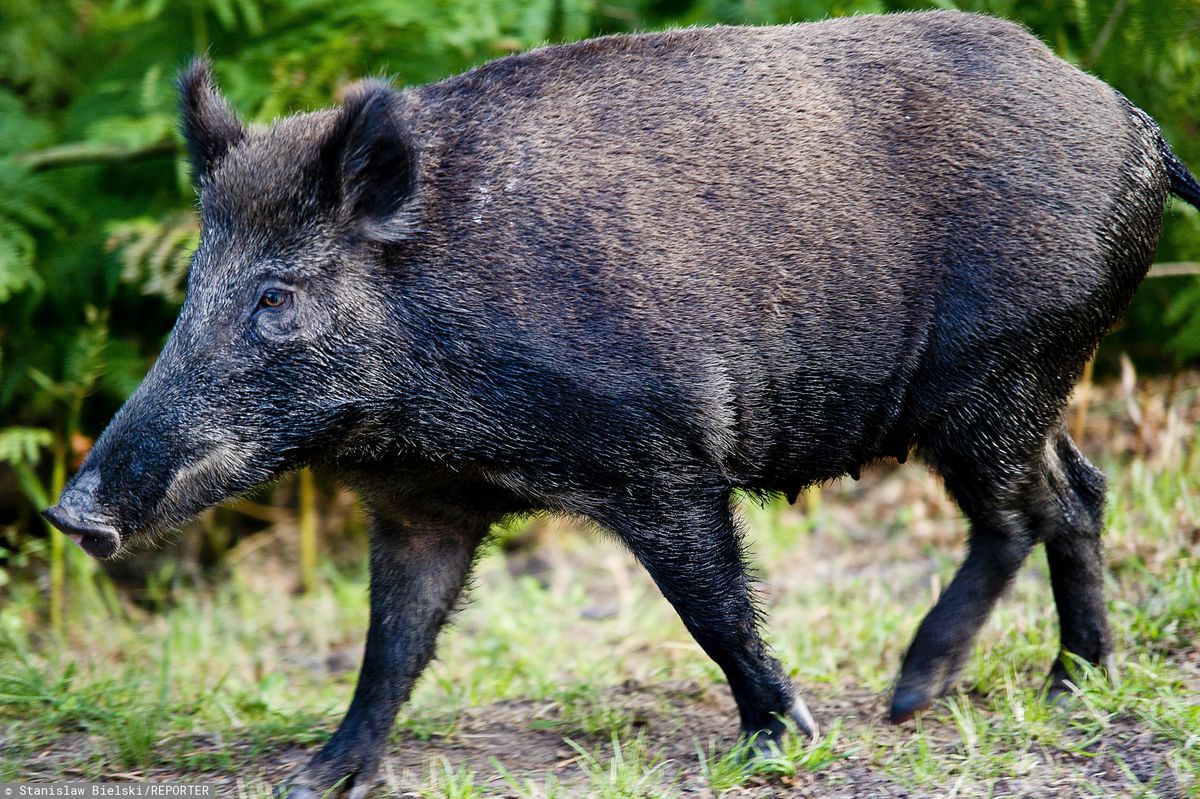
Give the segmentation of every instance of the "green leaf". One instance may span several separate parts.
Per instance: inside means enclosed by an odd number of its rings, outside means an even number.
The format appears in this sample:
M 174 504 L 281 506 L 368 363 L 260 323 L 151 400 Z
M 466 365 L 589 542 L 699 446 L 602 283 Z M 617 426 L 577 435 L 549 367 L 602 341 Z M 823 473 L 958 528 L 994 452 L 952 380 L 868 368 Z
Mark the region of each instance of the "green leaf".
M 29 427 L 9 427 L 0 430 L 0 462 L 6 462 L 15 465 L 20 464 L 35 465 L 39 462 L 41 449 L 51 447 L 54 437 L 49 429 Z

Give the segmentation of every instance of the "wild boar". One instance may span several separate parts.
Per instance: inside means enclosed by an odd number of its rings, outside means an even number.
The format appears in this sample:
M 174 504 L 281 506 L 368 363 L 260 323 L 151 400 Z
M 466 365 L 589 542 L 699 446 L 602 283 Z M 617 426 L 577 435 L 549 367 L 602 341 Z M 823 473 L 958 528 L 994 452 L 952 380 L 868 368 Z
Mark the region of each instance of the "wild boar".
M 402 91 L 370 82 L 339 106 L 247 129 L 214 87 L 208 64 L 199 60 L 181 78 L 183 126 L 199 188 L 202 234 L 179 319 L 155 366 L 105 431 L 47 518 L 98 558 L 114 557 L 132 539 L 177 526 L 205 507 L 308 463 L 357 488 L 371 514 L 371 614 L 361 675 L 348 714 L 330 741 L 291 782 L 292 797 L 313 796 L 336 784 L 358 798 L 370 787 L 396 714 L 425 665 L 490 524 L 532 509 L 586 516 L 621 537 L 728 679 L 746 733 L 762 745 L 783 734 L 786 719 L 811 736 L 817 725 L 762 638 L 730 495 L 789 493 L 913 451 L 937 471 L 971 523 L 969 554 L 907 649 L 890 709 L 902 721 L 951 688 L 980 626 L 1035 544 L 1046 544 L 1064 651 L 1099 664 L 1112 648 L 1101 594 L 1103 477 L 1080 453 L 1061 422 L 1071 386 L 1149 268 L 1169 192 L 1200 205 L 1200 187 L 1164 141 L 1155 123 L 1110 87 L 1059 59 L 1019 25 L 980 15 L 937 12 L 849 18 L 769 28 L 722 27 L 603 38 L 505 57 L 443 82 Z M 1067 674 L 1062 658 L 1050 670 L 1050 692 L 1061 691 Z

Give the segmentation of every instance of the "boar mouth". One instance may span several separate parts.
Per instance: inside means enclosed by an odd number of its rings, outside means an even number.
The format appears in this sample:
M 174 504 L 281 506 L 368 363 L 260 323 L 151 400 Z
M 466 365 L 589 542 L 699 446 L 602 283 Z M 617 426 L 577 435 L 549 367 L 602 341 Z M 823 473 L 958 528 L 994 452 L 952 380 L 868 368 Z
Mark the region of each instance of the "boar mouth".
M 107 559 L 116 554 L 121 544 L 120 536 L 117 530 L 111 526 L 99 521 L 87 519 L 77 516 L 60 504 L 46 509 L 42 513 L 44 518 L 70 538 L 88 554 L 98 559 Z

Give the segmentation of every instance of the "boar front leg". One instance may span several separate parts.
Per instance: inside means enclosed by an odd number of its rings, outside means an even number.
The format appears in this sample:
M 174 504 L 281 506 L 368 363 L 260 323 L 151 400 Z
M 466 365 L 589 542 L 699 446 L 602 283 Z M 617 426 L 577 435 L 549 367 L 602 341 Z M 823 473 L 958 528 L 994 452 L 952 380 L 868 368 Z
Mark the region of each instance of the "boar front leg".
M 395 521 L 376 514 L 370 534 L 370 620 L 363 662 L 353 700 L 341 725 L 325 747 L 285 784 L 287 799 L 312 799 L 326 795 L 331 788 L 348 792 L 350 799 L 363 797 L 372 784 L 400 705 L 407 699 L 415 681 L 434 654 L 436 637 L 461 591 L 488 523 L 481 521 L 464 525 L 429 522 Z
M 789 721 L 804 735 L 815 737 L 818 731 L 816 723 L 760 634 L 760 615 L 753 599 L 753 583 L 745 565 L 741 541 L 732 514 L 729 489 L 719 486 L 709 489 L 699 488 L 674 502 L 617 505 L 596 516 L 598 522 L 617 533 L 649 573 L 666 599 L 670 602 L 697 643 L 724 671 L 740 714 L 743 739 L 752 741 L 754 750 L 768 754 L 786 732 Z

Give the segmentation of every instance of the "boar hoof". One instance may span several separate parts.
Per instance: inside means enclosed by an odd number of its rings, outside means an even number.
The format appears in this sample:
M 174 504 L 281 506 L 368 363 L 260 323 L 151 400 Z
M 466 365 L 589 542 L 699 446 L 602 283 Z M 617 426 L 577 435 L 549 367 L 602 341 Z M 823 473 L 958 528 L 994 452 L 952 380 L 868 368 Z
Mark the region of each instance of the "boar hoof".
M 362 778 L 356 774 L 345 777 L 330 787 L 320 790 L 310 787 L 306 783 L 323 784 L 321 780 L 312 780 L 306 770 L 295 775 L 288 780 L 275 793 L 276 799 L 334 799 L 339 796 L 348 799 L 364 799 L 374 781 L 370 777 Z
M 918 713 L 928 709 L 931 703 L 930 697 L 922 691 L 914 690 L 900 690 L 894 695 L 889 712 L 889 721 L 894 724 L 901 724 L 910 720 Z
M 819 738 L 819 728 L 804 702 L 798 697 L 784 720 L 780 718 L 767 729 L 752 731 L 743 730 L 743 740 L 750 740 L 745 755 L 748 760 L 775 757 L 779 754 L 783 737 L 793 731 L 800 733 L 813 740 Z
M 1061 660 L 1056 662 L 1049 672 L 1042 690 L 1045 704 L 1058 707 L 1064 707 L 1068 705 L 1078 689 L 1077 683 Z
M 1043 699 L 1046 704 L 1061 707 L 1068 705 L 1074 696 L 1080 692 L 1080 685 L 1084 679 L 1079 666 L 1065 655 L 1060 655 L 1050 670 L 1043 688 Z M 1111 683 L 1114 679 L 1116 674 L 1112 656 L 1101 656 L 1098 663 L 1093 664 Z
M 302 785 L 295 785 L 285 789 L 285 793 L 277 794 L 287 799 L 326 799 L 337 795 L 337 791 L 333 790 L 319 792 Z M 346 799 L 364 799 L 369 789 L 369 784 L 356 784 L 346 793 Z
M 815 739 L 819 737 L 819 728 L 817 724 L 803 700 L 797 696 L 789 713 L 789 717 L 795 725 L 798 731 L 801 732 L 811 739 Z
M 282 797 L 282 799 L 320 799 L 320 795 L 312 789 L 304 786 L 296 786 L 286 789 L 286 792 L 277 793 L 277 797 Z

